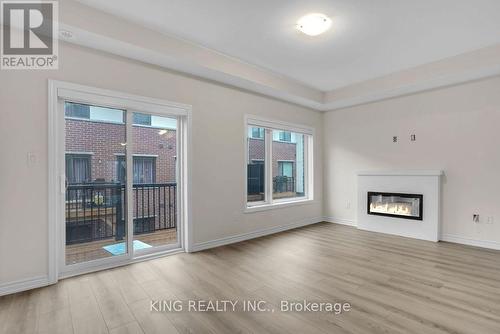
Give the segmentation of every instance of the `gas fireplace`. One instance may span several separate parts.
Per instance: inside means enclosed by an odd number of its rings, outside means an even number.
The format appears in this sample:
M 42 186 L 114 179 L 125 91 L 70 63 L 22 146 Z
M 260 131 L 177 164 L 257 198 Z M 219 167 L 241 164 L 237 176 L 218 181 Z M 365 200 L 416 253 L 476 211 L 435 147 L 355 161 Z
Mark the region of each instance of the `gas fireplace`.
M 389 193 L 379 192 L 368 192 L 367 211 L 368 215 L 375 215 L 408 219 L 417 220 L 423 220 L 423 195 L 419 194 Z

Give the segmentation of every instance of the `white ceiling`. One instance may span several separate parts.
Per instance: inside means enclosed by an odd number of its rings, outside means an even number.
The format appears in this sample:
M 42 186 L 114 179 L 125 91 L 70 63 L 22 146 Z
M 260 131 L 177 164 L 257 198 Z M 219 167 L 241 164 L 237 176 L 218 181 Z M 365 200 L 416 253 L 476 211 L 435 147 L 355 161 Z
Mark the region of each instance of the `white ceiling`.
M 328 91 L 487 46 L 500 43 L 500 0 L 307 0 L 140 0 L 79 0 L 80 2 L 170 35 L 179 37 L 273 71 L 320 90 Z M 319 37 L 308 37 L 295 30 L 295 22 L 301 16 L 311 12 L 321 12 L 333 18 L 333 29 Z

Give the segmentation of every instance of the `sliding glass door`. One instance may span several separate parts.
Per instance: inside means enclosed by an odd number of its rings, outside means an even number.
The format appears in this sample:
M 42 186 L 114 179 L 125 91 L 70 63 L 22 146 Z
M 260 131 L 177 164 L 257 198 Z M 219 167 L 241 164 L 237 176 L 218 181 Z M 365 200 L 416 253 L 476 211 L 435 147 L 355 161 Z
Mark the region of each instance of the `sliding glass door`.
M 65 173 L 64 216 L 64 268 L 68 273 L 74 268 L 82 269 L 132 260 L 135 257 L 180 248 L 179 181 L 179 116 L 138 112 L 124 108 L 110 108 L 91 103 L 79 103 L 64 99 L 64 169 Z
M 65 101 L 64 106 L 65 132 L 65 172 L 66 178 L 65 209 L 65 264 L 69 265 L 127 254 L 127 213 L 126 178 L 122 177 L 126 172 L 127 167 L 125 163 L 117 158 L 126 156 L 127 147 L 126 124 L 126 112 L 123 110 Z
M 132 155 L 132 164 L 128 167 L 132 169 L 133 193 L 132 199 L 133 221 L 133 246 L 135 254 L 142 254 L 176 245 L 179 241 L 177 193 L 177 118 L 167 117 L 142 113 L 132 113 L 132 144 L 130 148 Z

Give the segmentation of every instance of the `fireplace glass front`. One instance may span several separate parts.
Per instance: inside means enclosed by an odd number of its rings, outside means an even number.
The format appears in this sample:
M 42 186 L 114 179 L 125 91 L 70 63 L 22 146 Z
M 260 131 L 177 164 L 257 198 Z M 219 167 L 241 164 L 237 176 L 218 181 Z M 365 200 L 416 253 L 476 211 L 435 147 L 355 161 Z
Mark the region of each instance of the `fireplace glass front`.
M 376 215 L 409 219 L 418 220 L 423 220 L 423 195 L 419 194 L 386 193 L 382 192 L 368 192 L 367 213 L 371 215 Z

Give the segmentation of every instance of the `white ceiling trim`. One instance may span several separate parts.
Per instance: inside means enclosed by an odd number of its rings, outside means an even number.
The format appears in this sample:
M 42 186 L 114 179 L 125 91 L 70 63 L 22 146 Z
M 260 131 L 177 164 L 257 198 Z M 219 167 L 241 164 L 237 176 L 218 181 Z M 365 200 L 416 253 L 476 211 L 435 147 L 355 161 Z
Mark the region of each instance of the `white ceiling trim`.
M 327 102 L 322 105 L 322 111 L 332 111 L 356 106 L 381 101 L 388 99 L 409 95 L 432 90 L 484 79 L 500 75 L 500 64 L 489 67 L 478 69 L 436 77 L 427 80 L 392 88 L 386 90 L 376 91 L 360 95 L 350 98 L 340 99 L 334 102 Z
M 329 97 L 334 97 L 337 90 L 326 92 L 316 91 L 323 97 L 321 102 L 285 90 L 260 83 L 244 77 L 220 71 L 186 59 L 182 59 L 106 36 L 62 23 L 60 23 L 61 29 L 71 31 L 76 37 L 62 40 L 74 44 L 106 52 L 145 63 L 159 66 L 163 68 L 189 74 L 194 76 L 235 87 L 267 96 L 298 105 L 318 111 L 331 111 L 379 101 L 383 100 L 464 83 L 500 75 L 500 62 L 488 66 L 461 72 L 433 77 L 410 84 L 402 84 L 383 90 L 373 90 L 350 97 L 338 99 L 334 101 Z M 478 58 L 478 68 L 482 61 Z
M 93 33 L 82 29 L 61 23 L 60 24 L 61 29 L 70 31 L 74 34 L 75 38 L 64 38 L 60 37 L 63 41 L 82 46 L 106 52 L 131 59 L 192 75 L 261 94 L 316 110 L 321 110 L 323 103 L 268 86 L 237 76 L 226 73 L 209 68 L 190 61 L 181 59 L 148 49 L 102 35 Z
M 247 72 L 252 64 L 268 70 L 267 74 L 254 73 L 262 76 L 261 83 L 279 86 L 277 77 L 281 76 L 289 82 L 323 91 L 337 90 L 360 83 L 500 43 L 500 1 L 490 0 L 460 1 L 455 0 L 419 1 L 386 0 L 382 1 L 364 0 L 325 0 L 307 1 L 301 0 L 247 1 L 223 0 L 201 1 L 171 0 L 78 0 L 80 6 L 74 6 L 75 12 L 81 19 L 68 18 L 65 23 L 109 36 L 108 31 L 117 30 L 116 21 L 123 22 L 119 26 L 124 35 L 116 33 L 113 37 L 121 38 L 125 35 L 143 35 L 137 44 L 143 47 L 149 47 L 144 43 L 147 38 L 156 39 L 162 34 L 169 46 L 181 43 L 168 43 L 168 38 L 179 40 L 199 48 L 203 47 L 227 59 L 219 70 L 237 72 L 244 67 Z M 297 29 L 297 20 L 304 15 L 315 12 L 327 15 L 332 21 L 331 29 L 316 37 L 307 36 Z M 186 58 L 197 59 L 201 65 L 209 65 L 211 55 L 197 50 L 189 50 L 182 46 Z M 150 45 L 154 50 L 178 56 L 179 51 Z M 313 99 L 320 100 L 320 96 L 310 95 L 300 87 L 294 93 Z M 99 26 L 91 27 L 87 22 L 89 16 L 93 22 L 99 21 Z M 103 13 L 99 15 L 84 16 L 85 11 Z M 281 80 L 282 89 L 294 90 Z M 224 62 L 213 57 L 212 62 L 220 64 Z M 144 28 L 156 33 L 145 35 Z M 101 24 L 108 19 L 111 23 L 107 25 Z M 269 73 L 274 73 L 273 79 Z

